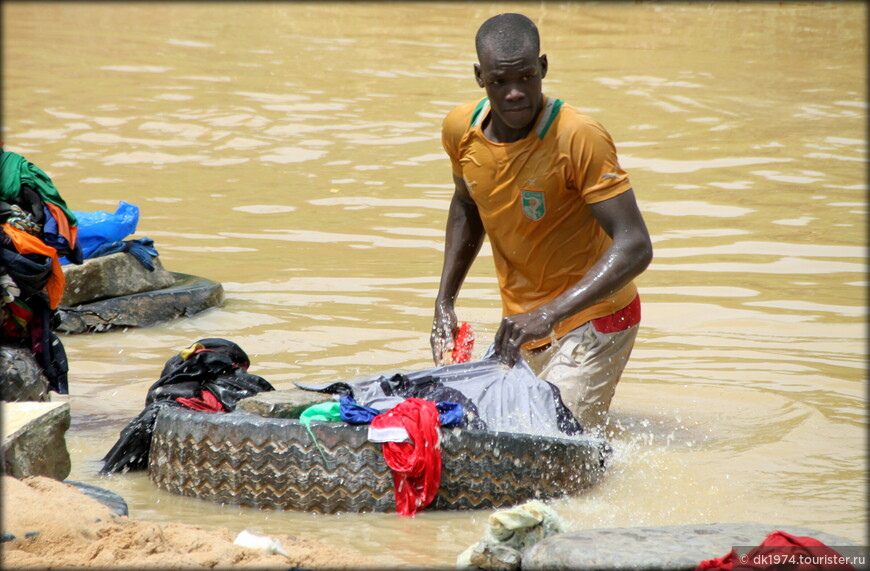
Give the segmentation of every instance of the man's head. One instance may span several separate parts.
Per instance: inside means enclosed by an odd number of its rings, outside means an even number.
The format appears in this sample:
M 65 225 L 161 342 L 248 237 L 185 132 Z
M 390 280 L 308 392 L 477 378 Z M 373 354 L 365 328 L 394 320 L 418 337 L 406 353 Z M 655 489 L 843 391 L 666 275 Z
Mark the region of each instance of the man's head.
M 527 132 L 541 107 L 543 99 L 541 81 L 546 75 L 548 65 L 546 55 L 540 55 L 540 40 L 537 28 L 529 18 L 520 14 L 508 13 L 492 17 L 482 24 L 475 38 L 475 42 L 479 63 L 474 66 L 475 76 L 480 86 L 486 89 L 493 111 L 498 121 L 509 130 Z

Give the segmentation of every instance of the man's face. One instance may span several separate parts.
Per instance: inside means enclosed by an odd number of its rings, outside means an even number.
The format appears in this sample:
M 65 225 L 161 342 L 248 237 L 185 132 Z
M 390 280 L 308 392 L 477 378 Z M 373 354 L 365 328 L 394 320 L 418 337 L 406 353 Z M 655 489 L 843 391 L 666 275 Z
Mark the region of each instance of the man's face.
M 547 66 L 546 54 L 539 56 L 532 50 L 524 50 L 520 53 L 506 54 L 498 54 L 492 49 L 487 49 L 481 55 L 479 64 L 475 64 L 475 75 L 479 85 L 485 88 L 493 111 L 499 121 L 512 130 L 523 130 L 528 128 L 535 119 L 542 103 L 542 79 L 546 76 Z

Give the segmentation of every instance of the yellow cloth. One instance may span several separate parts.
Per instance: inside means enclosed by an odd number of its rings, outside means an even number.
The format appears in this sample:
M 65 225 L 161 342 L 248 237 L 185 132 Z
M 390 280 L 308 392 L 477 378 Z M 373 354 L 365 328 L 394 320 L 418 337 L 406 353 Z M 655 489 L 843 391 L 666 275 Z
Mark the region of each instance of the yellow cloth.
M 180 351 L 179 354 L 185 361 L 187 360 L 194 354 L 198 351 L 205 349 L 204 345 L 199 343 L 195 343 L 189 347 Z
M 445 117 L 442 129 L 442 144 L 451 161 L 454 174 L 464 179 L 471 196 L 477 205 L 485 229 L 491 243 L 501 292 L 504 316 L 533 310 L 557 297 L 576 284 L 612 242 L 594 217 L 588 205 L 614 197 L 631 189 L 627 173 L 619 166 L 615 147 L 608 133 L 600 124 L 571 106 L 548 98 L 535 127 L 525 139 L 511 143 L 494 143 L 484 136 L 482 128 L 490 111 L 485 99 L 458 106 Z M 561 322 L 555 329 L 557 338 L 592 319 L 611 314 L 628 305 L 638 293 L 633 282 L 610 297 Z M 548 339 L 529 344 L 525 348 L 546 344 Z

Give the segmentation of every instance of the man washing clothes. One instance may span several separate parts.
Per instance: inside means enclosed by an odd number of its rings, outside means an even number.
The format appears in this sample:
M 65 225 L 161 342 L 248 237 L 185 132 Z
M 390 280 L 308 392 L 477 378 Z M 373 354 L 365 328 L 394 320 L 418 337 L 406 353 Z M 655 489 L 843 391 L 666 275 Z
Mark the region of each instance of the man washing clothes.
M 542 82 L 548 71 L 547 55 L 540 54 L 540 39 L 536 24 L 521 14 L 501 14 L 484 21 L 475 38 L 478 63 L 474 65 L 474 77 L 487 96 L 454 108 L 443 121 L 442 144 L 451 161 L 455 188 L 447 218 L 444 261 L 430 340 L 436 365 L 444 364 L 458 326 L 454 302 L 487 234 L 491 243 L 503 305 L 503 317 L 494 339 L 495 354 L 509 367 L 523 357 L 539 377 L 558 386 L 565 403 L 586 428 L 602 427 L 615 389 L 634 344 L 640 318 L 640 300 L 633 280 L 645 270 L 652 258 L 651 241 L 626 172 L 620 167 L 612 138 L 600 124 L 570 105 L 542 93 Z

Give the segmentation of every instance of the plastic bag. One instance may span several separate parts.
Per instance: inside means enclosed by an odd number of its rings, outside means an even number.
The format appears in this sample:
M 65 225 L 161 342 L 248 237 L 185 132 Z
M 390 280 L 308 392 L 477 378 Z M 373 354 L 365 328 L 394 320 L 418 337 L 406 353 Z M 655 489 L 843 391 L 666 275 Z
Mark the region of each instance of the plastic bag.
M 122 240 L 136 231 L 139 217 L 139 207 L 120 200 L 119 205 L 114 213 L 103 211 L 85 212 L 73 211 L 78 221 L 78 242 L 81 246 L 83 258 L 88 259 L 95 250 L 104 243 Z
M 392 383 L 397 378 L 380 375 L 368 379 L 318 384 L 294 383 L 301 389 L 326 393 L 350 394 L 358 404 L 386 411 L 407 398 L 421 395 L 416 389 L 432 394 L 432 389 L 445 388 L 457 392 L 475 408 L 476 414 L 488 430 L 512 432 L 550 436 L 575 436 L 583 433 L 583 428 L 561 399 L 560 390 L 554 385 L 538 378 L 522 358 L 511 369 L 500 363 L 490 348 L 481 360 L 443 366 L 400 374 L 402 383 Z

